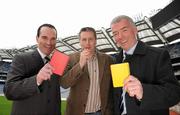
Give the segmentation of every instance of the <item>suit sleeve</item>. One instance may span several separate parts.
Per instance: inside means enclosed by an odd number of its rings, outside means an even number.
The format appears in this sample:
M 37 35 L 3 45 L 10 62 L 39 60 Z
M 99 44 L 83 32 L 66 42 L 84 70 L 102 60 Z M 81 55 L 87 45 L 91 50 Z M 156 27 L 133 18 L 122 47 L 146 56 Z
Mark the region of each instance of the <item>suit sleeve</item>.
M 7 75 L 7 80 L 4 87 L 4 93 L 7 99 L 12 100 L 20 100 L 28 98 L 38 93 L 39 92 L 38 87 L 36 83 L 36 75 L 30 76 L 28 76 L 26 72 L 28 68 L 27 67 L 27 66 L 31 66 L 29 62 L 26 61 L 29 60 L 22 56 L 17 56 L 19 55 L 15 56 L 12 62 L 11 67 Z M 27 65 L 28 64 L 30 65 Z
M 169 53 L 167 51 L 163 51 L 159 56 L 157 63 L 157 67 L 155 67 L 155 73 L 154 84 L 142 84 L 143 86 L 143 98 L 140 107 L 146 109 L 159 109 L 168 108 L 174 105 L 180 101 L 180 86 L 177 80 L 174 75 L 170 59 Z
M 83 74 L 84 72 L 85 74 L 85 67 L 81 68 L 79 63 L 74 55 L 70 55 L 70 61 L 66 70 L 65 69 L 65 73 L 60 80 L 60 83 L 62 87 L 66 89 L 67 88 L 71 87 L 76 84 L 76 83 Z

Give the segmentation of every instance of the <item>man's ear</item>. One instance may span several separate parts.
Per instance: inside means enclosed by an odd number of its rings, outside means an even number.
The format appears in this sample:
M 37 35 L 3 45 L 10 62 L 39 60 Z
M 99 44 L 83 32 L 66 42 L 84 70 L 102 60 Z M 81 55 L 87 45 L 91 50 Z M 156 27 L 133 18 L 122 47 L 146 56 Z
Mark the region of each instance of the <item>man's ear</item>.
M 137 34 L 138 34 L 138 32 L 137 27 L 134 27 L 134 33 Z

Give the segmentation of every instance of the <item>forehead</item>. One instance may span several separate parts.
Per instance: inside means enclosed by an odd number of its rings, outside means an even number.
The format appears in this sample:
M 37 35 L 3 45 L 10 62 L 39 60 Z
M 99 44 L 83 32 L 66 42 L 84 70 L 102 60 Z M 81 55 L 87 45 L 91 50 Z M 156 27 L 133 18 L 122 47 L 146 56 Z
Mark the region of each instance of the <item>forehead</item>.
M 121 19 L 121 20 L 111 25 L 112 30 L 115 29 L 122 29 L 126 27 L 130 26 L 130 22 L 126 19 Z
M 51 34 L 52 36 L 52 34 L 55 35 L 56 35 L 56 30 L 52 28 L 48 27 L 44 26 L 46 27 L 42 27 L 40 31 L 40 34 L 47 34 L 47 35 Z
M 92 37 L 90 38 L 95 38 L 94 32 L 90 31 L 84 31 L 80 33 L 80 38 L 87 38 Z

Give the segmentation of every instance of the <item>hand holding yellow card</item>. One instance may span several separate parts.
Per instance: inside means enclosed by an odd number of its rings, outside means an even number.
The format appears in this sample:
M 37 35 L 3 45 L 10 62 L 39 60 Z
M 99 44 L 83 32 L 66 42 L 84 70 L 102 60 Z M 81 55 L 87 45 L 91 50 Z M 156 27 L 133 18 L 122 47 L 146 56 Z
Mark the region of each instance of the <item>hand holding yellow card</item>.
M 123 83 L 126 78 L 130 75 L 129 63 L 125 62 L 127 63 L 113 64 L 111 66 L 111 70 L 113 85 L 113 87 L 123 87 L 124 83 Z

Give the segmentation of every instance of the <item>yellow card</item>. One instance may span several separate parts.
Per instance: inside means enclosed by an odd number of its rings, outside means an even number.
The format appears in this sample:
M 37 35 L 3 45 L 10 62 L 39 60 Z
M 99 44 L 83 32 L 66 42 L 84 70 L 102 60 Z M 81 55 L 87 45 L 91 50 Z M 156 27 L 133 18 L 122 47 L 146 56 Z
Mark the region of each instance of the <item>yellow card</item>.
M 127 63 L 113 64 L 110 66 L 111 68 L 112 79 L 113 83 L 113 87 L 123 87 L 124 84 L 123 83 L 126 78 L 130 75 L 130 72 L 129 63 L 125 62 Z

